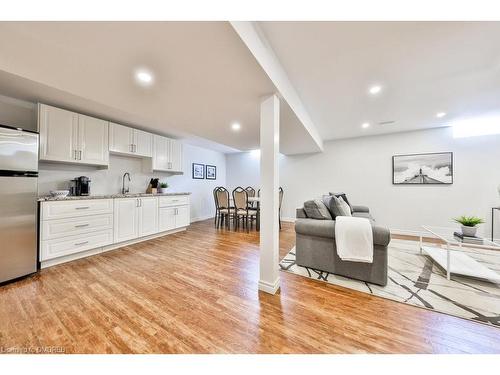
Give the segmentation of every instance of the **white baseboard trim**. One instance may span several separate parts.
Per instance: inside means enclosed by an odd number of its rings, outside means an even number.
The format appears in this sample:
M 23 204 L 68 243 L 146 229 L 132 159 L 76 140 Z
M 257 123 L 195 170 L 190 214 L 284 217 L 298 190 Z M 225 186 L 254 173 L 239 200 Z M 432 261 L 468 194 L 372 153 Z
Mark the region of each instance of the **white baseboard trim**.
M 259 280 L 258 285 L 258 289 L 264 292 L 275 295 L 276 293 L 280 287 L 280 279 L 278 276 L 277 279 L 272 283 L 263 280 Z
M 283 222 L 287 222 L 294 223 L 296 220 L 296 218 L 292 217 L 281 217 L 281 221 Z
M 193 223 L 194 222 L 202 221 L 210 219 L 214 219 L 214 215 L 206 215 L 204 216 L 197 217 L 195 218 L 191 218 L 191 222 Z
M 399 235 L 403 235 L 419 237 L 419 236 L 428 237 L 432 237 L 434 236 L 430 233 L 426 231 L 403 230 L 401 229 L 393 229 L 391 228 L 390 230 L 391 234 Z

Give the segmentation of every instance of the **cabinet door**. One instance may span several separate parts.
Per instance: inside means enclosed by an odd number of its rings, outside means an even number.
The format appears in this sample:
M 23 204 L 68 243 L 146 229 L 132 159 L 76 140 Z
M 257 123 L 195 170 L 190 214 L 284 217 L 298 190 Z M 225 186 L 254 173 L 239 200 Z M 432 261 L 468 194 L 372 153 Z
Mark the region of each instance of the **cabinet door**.
M 78 125 L 79 133 L 78 141 L 79 161 L 86 164 L 101 165 L 108 165 L 109 161 L 108 122 L 104 120 L 99 119 L 83 115 L 79 115 Z
M 110 129 L 109 133 L 110 139 L 110 151 L 119 153 L 128 154 L 133 154 L 133 129 L 125 126 L 114 123 L 110 123 Z
M 152 157 L 153 141 L 153 135 L 149 133 L 142 131 L 134 129 L 133 133 L 134 133 L 133 141 L 134 147 L 134 154 L 139 156 L 148 157 Z
M 161 232 L 171 230 L 176 228 L 176 207 L 167 207 L 163 208 L 159 208 L 159 231 Z
M 168 171 L 169 155 L 169 140 L 168 138 L 155 135 L 154 137 L 153 164 L 153 170 Z
M 176 207 L 177 211 L 176 212 L 176 222 L 175 227 L 178 228 L 189 226 L 190 222 L 190 213 L 189 206 L 185 205 L 187 206 L 180 206 Z
M 177 172 L 181 172 L 182 170 L 182 143 L 176 140 L 170 140 L 170 164 L 169 166 L 171 170 Z
M 114 242 L 116 243 L 134 239 L 138 237 L 139 219 L 138 211 L 139 201 L 137 198 L 121 198 L 114 200 Z
M 78 114 L 68 111 L 46 105 L 40 103 L 39 111 L 40 153 L 39 160 L 70 162 L 76 162 L 77 157 L 77 153 L 78 118 Z
M 148 197 L 144 198 L 140 198 L 139 211 L 139 237 L 150 235 L 158 233 L 158 199 L 155 197 Z

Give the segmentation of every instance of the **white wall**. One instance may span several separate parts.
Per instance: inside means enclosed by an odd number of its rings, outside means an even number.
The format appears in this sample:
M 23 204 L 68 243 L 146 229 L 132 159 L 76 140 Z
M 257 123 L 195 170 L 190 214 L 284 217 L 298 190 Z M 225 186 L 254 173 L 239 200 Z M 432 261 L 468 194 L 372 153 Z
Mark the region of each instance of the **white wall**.
M 69 186 L 69 181 L 74 178 L 83 175 L 91 178 L 91 191 L 92 195 L 119 193 L 122 187 L 122 175 L 128 171 L 131 175 L 130 192 L 145 192 L 151 178 L 155 177 L 169 184 L 168 192 L 191 192 L 191 220 L 195 221 L 213 217 L 214 212 L 213 191 L 214 187 L 226 184 L 225 154 L 184 143 L 183 152 L 183 165 L 184 175 L 174 175 L 167 173 L 143 173 L 141 159 L 114 155 L 110 155 L 110 164 L 109 169 L 97 169 L 93 167 L 75 166 L 64 164 L 55 164 L 41 162 L 39 168 L 39 195 L 49 194 L 50 190 L 65 189 Z M 191 167 L 192 162 L 213 165 L 217 166 L 217 180 L 192 180 Z
M 451 127 L 428 130 L 326 142 L 324 153 L 289 156 L 282 156 L 280 160 L 280 184 L 284 189 L 283 217 L 295 217 L 295 207 L 302 206 L 303 202 L 331 191 L 345 191 L 353 204 L 361 204 L 369 206 L 376 220 L 392 229 L 410 233 L 416 231 L 424 224 L 444 226 L 454 226 L 450 218 L 461 215 L 477 215 L 486 219 L 488 224 L 482 226 L 485 233 L 490 233 L 491 206 L 500 206 L 497 187 L 500 183 L 500 135 L 453 139 Z M 392 156 L 397 154 L 434 152 L 454 151 L 454 185 L 403 186 L 392 185 Z M 226 154 L 227 183 L 230 188 L 238 185 L 259 187 L 259 159 L 249 153 Z M 500 234 L 500 216 L 496 233 Z

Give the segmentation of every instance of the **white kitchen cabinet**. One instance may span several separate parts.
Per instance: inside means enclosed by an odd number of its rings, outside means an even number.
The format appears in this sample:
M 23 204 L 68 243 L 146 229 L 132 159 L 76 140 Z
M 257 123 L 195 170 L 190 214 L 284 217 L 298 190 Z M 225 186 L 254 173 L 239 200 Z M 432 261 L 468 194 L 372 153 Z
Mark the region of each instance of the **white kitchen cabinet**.
M 132 154 L 133 144 L 133 133 L 131 128 L 118 124 L 110 122 L 109 129 L 109 148 L 110 152 L 125 154 Z
M 145 236 L 152 235 L 158 233 L 158 201 L 157 197 L 143 197 L 139 198 L 123 198 L 115 199 L 114 208 L 114 242 L 116 243 L 134 239 Z
M 133 156 L 140 157 L 152 157 L 153 149 L 153 135 L 149 133 L 114 123 L 110 123 L 110 128 L 109 132 L 110 140 L 110 152 Z
M 40 160 L 67 162 L 76 162 L 77 158 L 78 118 L 78 114 L 68 111 L 39 103 L 38 112 L 38 122 L 40 137 Z
M 139 207 L 138 198 L 121 198 L 114 200 L 114 242 L 116 243 L 134 239 L 138 237 L 139 224 L 138 205 Z
M 158 233 L 158 197 L 143 197 L 139 198 L 138 217 L 139 215 L 138 237 L 141 237 Z
M 176 218 L 176 228 L 180 228 L 188 226 L 190 223 L 190 208 L 187 204 L 183 206 L 179 206 L 177 207 Z
M 182 172 L 182 143 L 179 141 L 156 135 L 154 137 L 153 160 L 153 170 L 157 171 L 176 172 Z
M 108 122 L 103 120 L 79 114 L 43 104 L 39 104 L 39 111 L 40 153 L 39 159 L 47 161 L 61 162 L 103 166 L 107 166 L 109 162 Z
M 108 122 L 103 120 L 84 115 L 78 115 L 78 137 L 79 161 L 84 164 L 103 165 L 109 165 L 109 151 L 108 128 Z
M 174 172 L 182 172 L 182 162 L 183 160 L 182 155 L 183 151 L 183 147 L 181 142 L 176 140 L 170 140 L 170 154 L 171 170 Z
M 176 228 L 176 207 L 164 207 L 159 209 L 159 230 L 160 232 L 165 231 L 172 230 Z

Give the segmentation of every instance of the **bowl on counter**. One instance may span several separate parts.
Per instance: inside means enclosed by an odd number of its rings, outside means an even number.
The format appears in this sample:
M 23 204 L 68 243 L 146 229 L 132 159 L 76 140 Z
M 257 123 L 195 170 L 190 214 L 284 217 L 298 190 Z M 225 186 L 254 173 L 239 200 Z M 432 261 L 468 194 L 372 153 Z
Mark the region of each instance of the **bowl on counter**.
M 61 198 L 65 197 L 69 194 L 69 190 L 54 190 L 49 192 L 52 197 Z

